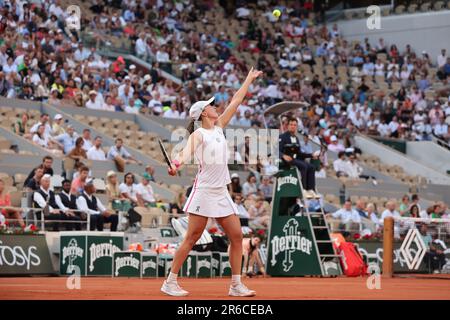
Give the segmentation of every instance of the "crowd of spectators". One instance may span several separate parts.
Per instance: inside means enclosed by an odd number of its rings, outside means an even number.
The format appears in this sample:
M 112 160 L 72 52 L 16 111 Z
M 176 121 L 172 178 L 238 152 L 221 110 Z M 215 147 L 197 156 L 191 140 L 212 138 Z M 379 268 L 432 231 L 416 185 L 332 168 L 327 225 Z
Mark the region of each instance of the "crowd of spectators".
M 401 200 L 391 199 L 386 202 L 384 208 L 381 212 L 375 203 L 370 203 L 360 198 L 353 204 L 350 199 L 346 199 L 341 209 L 327 215 L 331 218 L 337 219 L 338 223 L 332 227 L 336 230 L 342 230 L 358 232 L 368 229 L 371 233 L 380 232 L 384 223 L 384 219 L 388 217 L 398 218 L 403 217 L 430 219 L 446 219 L 450 218 L 450 212 L 448 212 L 448 205 L 441 201 L 436 202 L 426 208 L 422 208 L 419 203 L 419 197 L 416 193 L 412 195 L 404 195 Z M 394 236 L 401 237 L 401 231 L 408 230 L 406 225 L 401 225 L 398 221 L 395 226 L 399 229 Z
M 141 207 L 148 208 L 157 206 L 156 195 L 150 183 L 155 180 L 153 175 L 154 169 L 148 165 L 139 184 L 132 173 L 125 173 L 123 182 L 119 184 L 117 172 L 111 170 L 107 172 L 105 188 L 107 203 L 103 204 L 98 196 L 95 180 L 89 167 L 82 164 L 70 177 L 67 171 L 64 179 L 58 187 L 54 185 L 55 172 L 53 168 L 53 157 L 46 156 L 42 159 L 42 163 L 31 171 L 25 180 L 23 186 L 23 191 L 27 194 L 28 208 L 34 208 L 33 213 L 26 209 L 19 209 L 11 206 L 10 193 L 6 190 L 4 181 L 0 178 L 0 204 L 3 208 L 0 212 L 0 224 L 4 223 L 6 218 L 18 223 L 23 228 L 27 227 L 23 218 L 29 214 L 30 219 L 29 223 L 33 223 L 35 217 L 40 226 L 41 214 L 45 214 L 45 220 L 53 230 L 60 230 L 62 226 L 67 230 L 81 230 L 82 222 L 86 223 L 89 216 L 90 222 L 90 230 L 103 230 L 103 223 L 111 223 L 110 230 L 115 231 L 118 226 L 118 212 L 126 212 L 133 207 Z M 83 137 L 79 137 L 76 141 L 80 141 L 80 148 L 82 148 Z M 58 221 L 53 223 L 54 219 Z
M 265 77 L 251 86 L 248 96 L 231 122 L 235 125 L 262 127 L 264 110 L 274 103 L 285 100 L 306 101 L 311 106 L 291 113 L 297 118 L 299 129 L 326 142 L 329 150 L 339 155 L 333 166 L 338 176 L 373 178 L 364 175 L 351 155 L 347 162 L 345 151 L 352 146 L 352 135 L 359 132 L 386 137 L 416 140 L 429 140 L 434 136 L 450 142 L 450 98 L 435 90 L 437 84 L 447 85 L 450 72 L 450 59 L 445 48 L 437 57 L 431 57 L 424 51 L 419 53 L 410 45 L 403 49 L 379 39 L 376 44 L 364 39 L 359 43 L 349 43 L 336 25 L 330 26 L 319 24 L 311 1 L 298 1 L 291 8 L 279 7 L 284 12 L 280 20 L 274 19 L 271 13 L 274 7 L 265 1 L 258 1 L 258 7 L 273 28 L 267 28 L 255 18 L 259 11 L 240 2 L 234 12 L 226 8 L 227 19 L 238 21 L 242 29 L 234 40 L 226 29 L 208 28 L 209 32 L 201 32 L 192 26 L 199 22 L 206 26 L 214 26 L 217 20 L 211 19 L 210 13 L 218 9 L 213 1 L 196 2 L 190 1 L 171 2 L 159 1 L 92 1 L 93 19 L 80 19 L 81 31 L 73 26 L 77 19 L 72 11 L 67 13 L 59 0 L 28 3 L 21 1 L 1 1 L 0 31 L 2 35 L 0 45 L 0 94 L 5 97 L 47 102 L 57 107 L 74 106 L 106 111 L 149 114 L 169 118 L 185 119 L 189 106 L 195 101 L 213 96 L 220 113 L 230 100 L 248 68 L 241 56 L 247 53 L 257 58 L 256 68 L 264 71 Z M 15 132 L 58 154 L 64 154 L 75 161 L 76 168 L 75 177 L 66 177 L 70 183 L 70 192 L 82 194 L 89 180 L 84 160 L 115 161 L 119 172 L 124 172 L 126 162 L 139 162 L 128 153 L 119 138 L 107 153 L 103 150 L 101 137 L 91 137 L 89 128 L 78 134 L 73 127 L 63 125 L 64 118 L 57 114 L 52 121 L 43 113 L 39 122 L 27 129 L 28 115 L 24 113 L 14 126 Z M 242 186 L 234 176 L 230 191 L 238 204 L 248 201 L 247 209 L 241 205 L 242 217 L 250 217 L 257 227 L 267 227 L 268 211 L 264 201 L 270 201 L 272 183 L 266 177 L 253 174 Z M 109 35 L 131 39 L 135 56 L 152 63 L 152 69 L 146 72 L 140 67 L 128 64 L 121 55 L 113 60 L 98 53 L 96 47 L 86 48 L 80 36 L 86 28 L 98 35 Z M 145 175 L 139 184 L 135 181 L 119 183 L 112 173 L 108 173 L 108 194 L 113 205 L 114 201 L 154 205 Z M 44 165 L 33 171 L 28 182 L 32 190 L 38 190 L 43 176 L 51 174 Z M 158 70 L 178 74 L 182 81 L 181 87 L 164 78 Z M 334 68 L 334 74 L 323 75 L 315 70 L 321 66 Z M 170 209 L 179 214 L 183 199 L 179 196 Z M 375 208 L 367 205 L 368 218 L 375 214 Z M 306 139 L 302 145 L 306 154 L 310 147 Z M 335 72 L 341 68 L 346 71 L 346 78 Z M 383 91 L 374 88 L 377 83 L 384 83 Z M 324 175 L 320 166 L 315 175 Z M 269 126 L 279 126 L 269 119 Z
M 141 112 L 171 118 L 186 118 L 186 111 L 193 102 L 214 95 L 219 109 L 223 109 L 242 80 L 242 76 L 248 67 L 237 53 L 248 53 L 257 57 L 257 68 L 265 71 L 265 78 L 251 86 L 249 95 L 231 123 L 243 126 L 262 126 L 262 113 L 267 106 L 282 100 L 307 101 L 311 106 L 296 113 L 304 129 L 323 138 L 328 144 L 333 135 L 346 146 L 346 136 L 359 131 L 380 136 L 416 140 L 430 140 L 432 135 L 449 140 L 450 105 L 436 91 L 430 91 L 436 83 L 448 84 L 450 61 L 445 48 L 437 57 L 431 57 L 425 52 L 417 53 L 410 44 L 403 50 L 381 39 L 376 43 L 371 43 L 366 39 L 358 43 L 351 43 L 341 34 L 337 25 L 330 26 L 318 24 L 317 11 L 309 1 L 295 3 L 292 8 L 280 7 L 284 15 L 276 21 L 271 14 L 273 6 L 265 1 L 258 1 L 258 9 L 267 13 L 262 16 L 273 26 L 269 29 L 256 18 L 260 11 L 239 2 L 234 13 L 226 18 L 240 22 L 241 30 L 237 38 L 231 38 L 228 30 L 209 28 L 207 32 L 201 32 L 192 26 L 199 21 L 206 26 L 213 26 L 216 22 L 210 14 L 218 4 L 208 1 L 195 3 L 191 1 L 173 2 L 124 1 L 120 2 L 94 1 L 91 7 L 93 19 L 81 18 L 79 31 L 71 27 L 74 14 L 66 11 L 59 0 L 30 4 L 17 1 L 3 2 L 1 25 L 3 35 L 0 50 L 2 69 L 0 76 L 0 94 L 9 97 L 46 101 L 57 106 L 72 105 L 94 109 L 137 113 Z M 80 35 L 87 28 L 95 34 L 129 38 L 135 46 L 135 54 L 139 57 L 151 60 L 154 67 L 146 73 L 135 65 L 128 65 L 121 55 L 113 61 L 97 53 L 96 47 L 85 48 Z M 326 76 L 305 72 L 304 66 L 347 67 L 347 77 L 328 74 Z M 157 68 L 171 72 L 173 68 L 181 70 L 182 85 L 178 86 L 160 75 Z M 388 85 L 381 91 L 375 90 L 373 84 L 380 79 Z M 41 144 L 49 144 L 37 134 L 34 140 Z

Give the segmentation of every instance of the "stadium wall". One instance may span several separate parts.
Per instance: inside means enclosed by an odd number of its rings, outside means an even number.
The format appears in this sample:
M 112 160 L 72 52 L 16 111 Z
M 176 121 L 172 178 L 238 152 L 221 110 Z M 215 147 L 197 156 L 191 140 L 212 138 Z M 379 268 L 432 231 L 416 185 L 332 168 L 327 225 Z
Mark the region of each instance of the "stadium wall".
M 398 49 L 403 52 L 407 44 L 410 44 L 413 50 L 420 55 L 422 51 L 427 51 L 434 63 L 442 48 L 446 48 L 448 53 L 450 48 L 449 36 L 450 32 L 450 10 L 444 10 L 444 11 L 397 15 L 381 17 L 381 29 L 368 30 L 366 23 L 367 19 L 357 19 L 338 22 L 339 29 L 344 37 L 349 40 L 355 40 L 364 41 L 364 38 L 368 38 L 370 43 L 373 45 L 377 44 L 380 37 L 384 38 L 386 45 L 396 44 Z
M 423 141 L 419 142 L 407 142 L 407 156 L 408 156 L 432 168 L 445 174 L 450 170 L 450 152 L 442 147 L 433 142 Z
M 356 146 L 360 148 L 365 153 L 378 156 L 382 155 L 383 163 L 390 165 L 400 165 L 408 175 L 418 175 L 424 177 L 432 183 L 448 185 L 450 184 L 450 177 L 447 176 L 436 170 L 418 162 L 403 154 L 372 139 L 358 134 L 355 138 Z

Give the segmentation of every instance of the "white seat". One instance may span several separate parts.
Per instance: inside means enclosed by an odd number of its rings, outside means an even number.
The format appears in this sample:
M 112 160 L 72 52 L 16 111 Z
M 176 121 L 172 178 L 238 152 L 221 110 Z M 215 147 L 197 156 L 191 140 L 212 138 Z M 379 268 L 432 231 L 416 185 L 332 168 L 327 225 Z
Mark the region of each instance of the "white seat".
M 94 184 L 95 189 L 96 187 L 97 192 L 104 192 L 106 191 L 106 187 L 105 183 L 103 179 L 95 178 L 93 182 Z
M 60 175 L 53 175 L 51 178 L 51 186 L 59 188 L 62 187 L 62 181 L 65 179 Z

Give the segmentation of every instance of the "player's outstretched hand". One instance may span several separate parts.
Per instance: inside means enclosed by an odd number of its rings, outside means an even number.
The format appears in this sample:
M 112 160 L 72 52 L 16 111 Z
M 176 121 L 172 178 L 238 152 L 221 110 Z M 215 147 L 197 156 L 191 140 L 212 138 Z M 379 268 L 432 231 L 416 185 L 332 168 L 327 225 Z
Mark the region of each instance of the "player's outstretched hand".
M 263 72 L 261 71 L 256 70 L 252 67 L 249 72 L 247 76 L 247 78 L 251 80 L 252 81 L 253 81 L 257 78 L 263 74 Z

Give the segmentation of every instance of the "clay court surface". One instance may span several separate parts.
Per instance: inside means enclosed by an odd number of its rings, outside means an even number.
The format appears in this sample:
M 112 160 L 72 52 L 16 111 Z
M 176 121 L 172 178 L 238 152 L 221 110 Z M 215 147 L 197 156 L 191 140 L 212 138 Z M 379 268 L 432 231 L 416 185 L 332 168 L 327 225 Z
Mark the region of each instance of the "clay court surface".
M 431 276 L 397 277 L 390 279 L 381 279 L 381 290 L 368 290 L 366 284 L 367 278 L 349 278 L 345 277 L 331 278 L 259 278 L 246 279 L 245 283 L 251 288 L 257 291 L 257 299 L 367 299 L 413 299 L 450 300 L 450 275 L 441 275 L 437 277 Z M 66 277 L 19 277 L 17 278 L 0 278 L 0 299 L 130 299 L 134 300 L 147 299 L 177 299 L 162 294 L 159 290 L 163 279 L 107 278 L 81 278 L 81 290 L 69 290 L 66 286 Z M 230 279 L 220 278 L 218 279 L 180 279 L 179 283 L 192 294 L 181 299 L 229 299 L 226 295 Z

